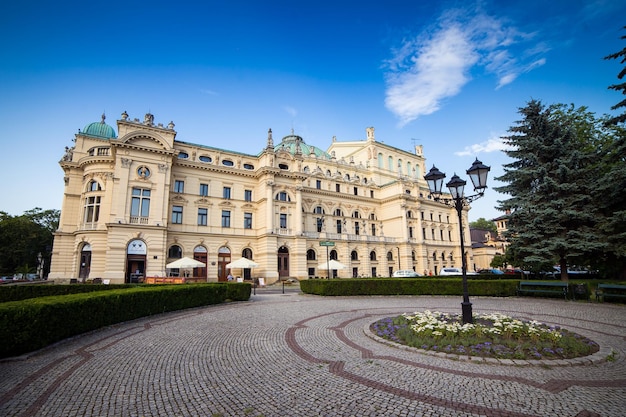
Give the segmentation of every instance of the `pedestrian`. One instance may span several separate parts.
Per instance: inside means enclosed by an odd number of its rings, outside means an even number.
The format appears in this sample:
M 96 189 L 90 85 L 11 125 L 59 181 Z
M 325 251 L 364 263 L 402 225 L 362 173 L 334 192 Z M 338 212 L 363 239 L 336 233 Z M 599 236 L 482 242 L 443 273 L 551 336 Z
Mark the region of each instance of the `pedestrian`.
M 228 281 L 232 281 L 233 280 L 233 276 L 229 273 L 227 277 L 227 279 Z

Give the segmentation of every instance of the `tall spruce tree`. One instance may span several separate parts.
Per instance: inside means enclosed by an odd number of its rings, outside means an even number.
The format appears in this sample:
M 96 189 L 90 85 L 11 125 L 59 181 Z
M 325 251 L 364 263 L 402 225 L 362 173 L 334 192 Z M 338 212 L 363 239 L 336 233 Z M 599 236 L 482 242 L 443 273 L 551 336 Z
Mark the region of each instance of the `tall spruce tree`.
M 567 265 L 585 262 L 591 254 L 602 251 L 606 245 L 598 236 L 595 229 L 596 211 L 592 195 L 594 166 L 596 161 L 595 138 L 591 134 L 594 130 L 583 122 L 591 116 L 584 108 L 578 109 L 561 105 L 545 107 L 540 101 L 532 100 L 518 112 L 524 117 L 508 130 L 512 134 L 503 138 L 509 149 L 504 152 L 514 160 L 504 166 L 504 174 L 497 179 L 507 184 L 495 190 L 510 195 L 508 199 L 498 202 L 501 210 L 511 210 L 508 226 L 508 236 L 511 241 L 508 252 L 513 254 L 516 264 L 535 271 L 547 269 L 557 262 L 561 268 L 561 279 L 567 280 Z
M 603 59 L 620 59 L 620 64 L 626 64 L 626 48 L 625 46 L 621 51 L 608 55 Z M 609 119 L 607 123 L 614 124 L 626 122 L 626 110 L 625 112 Z M 607 88 L 619 91 L 621 91 L 623 95 L 626 95 L 626 81 L 617 84 L 611 85 Z M 615 105 L 610 108 L 613 110 L 618 110 L 616 109 L 626 108 L 626 98 L 619 102 Z M 621 80 L 626 76 L 626 65 L 618 74 L 618 79 Z M 626 34 L 620 38 L 622 39 L 626 39 Z M 626 26 L 623 28 L 626 29 Z
M 598 159 L 596 174 L 598 179 L 595 190 L 595 200 L 599 206 L 598 231 L 604 238 L 607 244 L 602 254 L 594 259 L 601 263 L 597 268 L 604 270 L 607 276 L 626 279 L 626 193 L 624 187 L 626 183 L 626 127 L 604 123 L 604 136 L 606 140 Z

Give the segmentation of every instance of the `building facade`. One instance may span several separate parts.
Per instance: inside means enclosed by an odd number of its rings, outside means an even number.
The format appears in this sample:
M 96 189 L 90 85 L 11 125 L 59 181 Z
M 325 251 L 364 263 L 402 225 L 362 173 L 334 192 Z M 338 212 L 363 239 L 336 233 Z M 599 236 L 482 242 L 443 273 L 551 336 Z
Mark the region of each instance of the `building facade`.
M 413 154 L 376 141 L 374 128 L 367 128 L 365 140 L 339 141 L 334 138 L 326 151 L 310 145 L 292 132 L 275 145 L 270 128 L 258 154 L 248 154 L 178 140 L 173 124 L 154 124 L 154 115 L 146 114 L 143 120 L 132 119 L 124 111 L 117 123 L 117 132 L 103 120 L 89 124 L 74 137 L 74 147 L 68 148 L 60 163 L 64 173 L 65 188 L 59 228 L 55 235 L 49 278 L 59 281 L 102 279 L 114 283 L 133 282 L 142 278 L 187 274 L 196 281 L 224 281 L 229 273 L 227 264 L 242 257 L 255 260 L 258 267 L 231 272 L 243 278 L 263 277 L 268 283 L 287 278 L 305 279 L 330 275 L 341 277 L 391 276 L 394 270 L 411 269 L 419 273 L 436 275 L 442 267 L 461 265 L 458 219 L 454 209 L 430 199 L 425 179 L 425 161 L 422 146 L 415 146 Z M 200 260 L 206 267 L 185 271 L 167 269 L 166 264 L 183 257 Z M 347 268 L 328 271 L 321 266 L 328 258 L 337 260 Z M 465 241 L 470 242 L 466 211 L 463 220 Z M 468 251 L 468 265 L 472 265 L 473 254 Z

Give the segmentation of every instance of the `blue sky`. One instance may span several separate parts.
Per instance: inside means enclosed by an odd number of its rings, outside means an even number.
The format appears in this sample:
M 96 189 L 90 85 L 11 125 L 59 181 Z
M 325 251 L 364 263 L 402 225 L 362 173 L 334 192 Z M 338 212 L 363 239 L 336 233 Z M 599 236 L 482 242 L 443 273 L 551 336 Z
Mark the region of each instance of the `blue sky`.
M 598 114 L 607 113 L 623 96 L 606 88 L 618 81 L 619 62 L 602 58 L 626 46 L 620 37 L 626 34 L 626 0 L 483 1 L 281 1 L 245 1 L 111 2 L 23 1 L 0 4 L 0 122 L 3 129 L 0 192 L 0 210 L 16 216 L 31 208 L 61 209 L 64 176 L 58 162 L 77 131 L 104 114 L 112 127 L 123 111 L 140 120 L 147 111 L 155 115 L 155 123 L 175 123 L 179 140 L 256 154 L 265 146 L 268 128 L 273 128 L 275 143 L 293 129 L 309 144 L 326 149 L 335 135 L 339 141 L 365 139 L 365 128 L 374 126 L 377 140 L 411 152 L 415 143 L 423 145 L 428 167 L 435 165 L 450 178 L 455 172 L 463 177 L 476 157 L 493 168 L 486 196 L 473 204 L 469 219 L 498 217 L 497 200 L 507 198 L 492 190 L 506 160 L 500 138 L 519 118 L 517 111 L 531 99 L 584 106 Z

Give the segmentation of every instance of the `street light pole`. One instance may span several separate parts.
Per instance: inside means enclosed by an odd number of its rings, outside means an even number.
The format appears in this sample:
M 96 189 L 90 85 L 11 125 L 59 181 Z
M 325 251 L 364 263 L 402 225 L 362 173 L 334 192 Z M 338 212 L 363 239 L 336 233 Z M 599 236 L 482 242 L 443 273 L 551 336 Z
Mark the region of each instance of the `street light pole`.
M 459 221 L 460 240 L 462 263 L 463 300 L 462 305 L 462 319 L 464 324 L 473 323 L 472 310 L 472 305 L 469 299 L 469 295 L 467 279 L 467 262 L 465 254 L 464 238 L 462 216 L 463 208 L 469 207 L 469 203 L 483 196 L 486 188 L 487 177 L 490 167 L 484 165 L 477 158 L 470 168 L 466 172 L 472 181 L 474 188 L 477 194 L 470 196 L 464 196 L 464 189 L 466 182 L 454 174 L 450 181 L 446 184 L 450 192 L 451 198 L 441 198 L 443 181 L 445 174 L 441 172 L 434 166 L 424 178 L 428 184 L 430 192 L 435 201 L 443 203 L 456 209 Z

